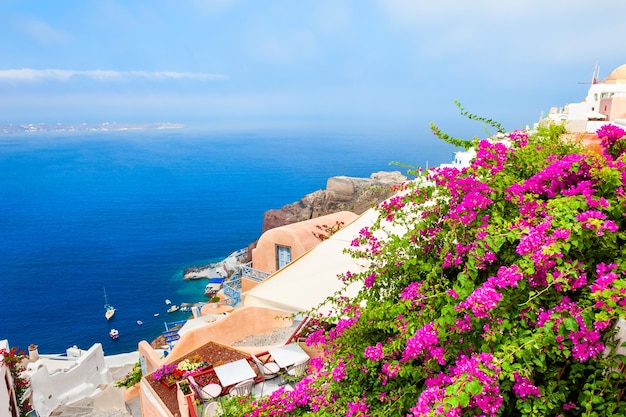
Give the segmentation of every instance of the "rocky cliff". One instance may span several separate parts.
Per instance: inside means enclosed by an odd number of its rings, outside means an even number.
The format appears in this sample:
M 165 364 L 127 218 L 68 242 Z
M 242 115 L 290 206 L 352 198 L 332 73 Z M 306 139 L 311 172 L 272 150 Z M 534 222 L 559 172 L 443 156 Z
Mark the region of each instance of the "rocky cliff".
M 373 174 L 368 178 L 359 178 L 343 176 L 332 177 L 327 180 L 326 189 L 316 191 L 306 195 L 299 201 L 284 206 L 280 209 L 265 211 L 262 228 L 262 232 L 284 225 L 311 219 L 324 215 L 344 210 L 359 214 L 394 194 L 392 187 L 402 183 L 408 179 L 398 171 L 390 172 L 381 171 Z

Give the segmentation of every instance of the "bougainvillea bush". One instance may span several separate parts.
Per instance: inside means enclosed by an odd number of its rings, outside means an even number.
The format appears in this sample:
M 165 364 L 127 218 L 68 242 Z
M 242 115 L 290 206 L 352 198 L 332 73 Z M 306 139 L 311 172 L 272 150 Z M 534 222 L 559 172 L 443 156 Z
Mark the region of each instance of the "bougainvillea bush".
M 242 409 L 252 416 L 280 415 L 357 416 L 577 416 L 626 415 L 626 376 L 622 371 L 625 359 L 616 349 L 621 343 L 616 337 L 626 306 L 626 252 L 624 228 L 626 165 L 621 145 L 626 132 L 614 127 L 599 130 L 605 149 L 601 155 L 588 152 L 579 144 L 562 140 L 563 126 L 549 125 L 530 132 L 501 133 L 498 140 L 452 141 L 434 127 L 435 134 L 458 145 L 473 146 L 477 154 L 468 168 L 444 167 L 433 169 L 405 185 L 397 196 L 380 205 L 379 224 L 361 230 L 349 252 L 372 265 L 366 272 L 344 274 L 346 284 L 357 280 L 364 285 L 357 298 L 334 298 L 339 307 L 331 316 L 321 318 L 335 325 L 310 335 L 306 342 L 324 351 L 324 357 L 310 360 L 309 373 L 292 391 L 281 390 Z
M 30 390 L 30 381 L 24 377 L 23 373 L 25 369 L 25 361 L 27 358 L 26 353 L 15 348 L 8 349 L 0 349 L 0 366 L 6 366 L 12 378 L 15 395 L 17 402 L 18 409 L 13 412 L 18 413 L 20 417 L 26 417 L 32 408 L 29 398 Z M 9 380 L 4 381 L 8 383 Z

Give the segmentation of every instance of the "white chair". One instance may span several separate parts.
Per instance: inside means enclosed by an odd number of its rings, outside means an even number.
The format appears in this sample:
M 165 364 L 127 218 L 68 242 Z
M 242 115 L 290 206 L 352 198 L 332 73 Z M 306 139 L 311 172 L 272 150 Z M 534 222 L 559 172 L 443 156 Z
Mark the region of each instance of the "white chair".
M 306 358 L 286 368 L 286 374 L 295 379 L 300 379 L 304 374 L 308 365 L 310 358 Z
M 260 373 L 265 380 L 274 378 L 279 375 L 280 370 L 280 366 L 274 362 L 270 362 L 264 363 L 254 355 L 251 356 L 256 365 Z
M 229 396 L 233 397 L 238 396 L 248 396 L 250 395 L 255 382 L 254 383 L 254 379 L 249 379 L 238 383 L 233 387 L 229 390 Z
M 222 392 L 222 388 L 220 384 L 211 383 L 201 388 L 198 383 L 195 381 L 194 377 L 190 375 L 187 378 L 194 389 L 198 397 L 202 402 L 206 402 L 215 401 L 220 396 Z
M 215 400 L 211 402 L 207 403 L 203 410 L 202 417 L 213 417 L 218 415 L 218 404 Z

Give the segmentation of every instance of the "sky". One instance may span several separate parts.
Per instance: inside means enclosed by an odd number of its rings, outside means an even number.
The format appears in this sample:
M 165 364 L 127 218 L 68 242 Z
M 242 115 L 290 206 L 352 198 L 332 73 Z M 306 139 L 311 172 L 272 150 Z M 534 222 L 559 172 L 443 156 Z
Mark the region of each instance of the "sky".
M 583 100 L 597 62 L 601 79 L 626 61 L 626 42 L 623 35 L 626 2 L 622 0 L 435 0 L 52 0 L 0 0 L 0 123 L 163 122 L 245 128 L 280 127 L 340 127 L 349 129 L 427 128 L 430 121 L 443 126 L 460 117 L 455 100 L 472 113 L 494 119 L 510 130 L 531 125 L 552 107 Z

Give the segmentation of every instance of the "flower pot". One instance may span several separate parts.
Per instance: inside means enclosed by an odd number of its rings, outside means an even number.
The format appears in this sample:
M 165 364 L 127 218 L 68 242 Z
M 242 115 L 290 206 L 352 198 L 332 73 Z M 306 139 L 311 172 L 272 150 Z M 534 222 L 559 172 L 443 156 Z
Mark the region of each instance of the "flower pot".
M 186 388 L 186 392 L 182 391 L 180 383 L 183 381 L 176 381 L 177 391 L 177 397 L 180 414 L 180 417 L 198 417 L 195 402 L 195 396 L 193 393 L 187 382 Z
M 159 382 L 163 385 L 169 389 L 170 389 L 174 388 L 179 381 L 175 381 L 169 382 L 165 380 L 160 380 Z

